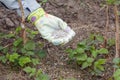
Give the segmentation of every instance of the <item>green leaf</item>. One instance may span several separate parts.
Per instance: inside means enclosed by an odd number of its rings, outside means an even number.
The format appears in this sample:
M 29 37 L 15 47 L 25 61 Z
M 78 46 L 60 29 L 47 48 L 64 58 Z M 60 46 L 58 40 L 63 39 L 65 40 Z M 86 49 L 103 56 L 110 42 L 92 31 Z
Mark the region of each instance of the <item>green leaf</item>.
M 20 55 L 18 53 L 14 53 L 10 55 L 9 56 L 9 61 L 11 62 L 15 62 L 15 60 L 17 60 Z
M 77 48 L 76 51 L 77 53 L 81 53 L 80 54 L 85 52 L 86 51 L 82 48 Z
M 21 42 L 22 44 L 22 38 L 18 38 L 18 39 L 14 41 L 13 45 L 16 46 L 18 46 Z
M 17 27 L 15 31 L 17 32 L 15 33 L 18 33 L 23 29 L 20 27 L 21 26 Z
M 38 78 L 37 76 L 35 80 L 50 80 L 48 75 L 45 74 L 41 74 Z
M 44 75 L 41 69 L 39 69 L 36 74 L 36 76 L 35 80 L 50 80 L 49 76 L 45 74 Z
M 4 49 L 2 48 L 4 47 L 0 46 L 0 50 Z
M 26 54 L 27 55 L 31 56 L 35 54 L 33 51 L 27 51 Z
M 2 63 L 6 63 L 7 59 L 5 56 L 0 56 L 0 60 Z
M 88 56 L 87 61 L 85 61 L 82 65 L 82 69 L 84 69 L 92 65 L 92 63 L 94 60 L 95 59 L 89 57 Z
M 118 69 L 114 72 L 113 76 L 115 80 L 120 80 L 120 69 Z
M 83 41 L 77 44 L 79 45 L 76 45 L 80 48 L 85 48 L 86 44 L 86 40 Z
M 114 64 L 119 64 L 120 62 L 120 58 L 114 58 L 113 61 Z
M 20 57 L 19 60 L 19 65 L 22 67 L 27 64 L 31 62 L 30 58 L 28 57 Z
M 105 64 L 106 63 L 106 59 L 100 59 L 96 62 L 99 64 Z
M 42 70 L 40 69 L 39 69 L 36 74 L 37 77 L 41 75 L 42 74 Z
M 88 57 L 87 60 L 88 63 L 92 63 L 94 60 L 94 58 Z
M 107 4 L 111 5 L 115 3 L 115 0 L 106 0 Z
M 9 59 L 10 55 L 8 52 L 5 57 L 8 59 Z
M 104 65 L 106 61 L 106 59 L 100 59 L 94 63 L 94 69 L 97 70 L 97 69 L 103 71 L 104 71 L 103 63 Z
M 12 49 L 13 52 L 15 52 L 19 49 L 18 48 L 13 46 Z
M 90 64 L 86 62 L 85 61 L 82 65 L 82 69 L 84 69 L 90 66 Z
M 41 58 L 47 57 L 46 56 L 46 52 L 43 50 L 41 50 L 37 52 L 38 56 Z
M 75 50 L 71 50 L 73 51 L 69 53 L 69 57 L 70 59 L 74 59 L 74 58 L 77 53 Z
M 97 50 L 91 50 L 91 53 L 94 58 L 96 58 L 98 54 Z
M 28 66 L 29 67 L 26 67 L 22 70 L 25 71 L 26 73 L 30 73 L 32 69 L 32 68 Z
M 8 53 L 9 52 L 9 48 L 7 47 L 3 49 L 2 50 L 3 53 Z
M 28 50 L 34 50 L 35 48 L 35 42 L 31 41 L 28 41 L 24 46 L 25 49 Z
M 84 52 L 84 54 L 82 54 L 78 56 L 76 56 L 76 60 L 79 61 L 85 61 L 87 58 L 87 56 Z
M 23 47 L 20 51 L 22 52 L 20 53 L 26 54 L 28 51 L 24 48 Z
M 120 68 L 118 65 L 113 65 L 113 67 L 117 69 Z
M 8 34 L 3 37 L 6 38 L 14 38 L 15 36 L 15 34 L 11 33 Z
M 115 45 L 115 39 L 108 39 L 108 45 L 111 46 Z
M 32 59 L 33 66 L 34 64 L 35 66 L 40 63 L 39 60 L 40 59 Z
M 68 50 L 67 48 L 65 52 L 70 53 L 74 52 L 73 51 L 72 49 L 68 48 Z
M 96 35 L 96 40 L 100 41 L 101 43 L 102 41 L 103 43 L 104 39 L 102 35 Z
M 29 74 L 29 77 L 31 77 L 35 75 L 36 71 L 36 69 L 34 68 L 28 67 L 26 67 L 22 70 Z
M 102 49 L 98 50 L 98 53 L 103 54 L 108 54 L 108 50 L 105 48 L 100 48 Z
M 31 34 L 36 35 L 40 32 L 37 31 L 31 31 Z
M 89 38 L 87 38 L 91 40 L 90 41 L 92 40 L 93 41 L 95 37 L 95 34 L 90 34 Z

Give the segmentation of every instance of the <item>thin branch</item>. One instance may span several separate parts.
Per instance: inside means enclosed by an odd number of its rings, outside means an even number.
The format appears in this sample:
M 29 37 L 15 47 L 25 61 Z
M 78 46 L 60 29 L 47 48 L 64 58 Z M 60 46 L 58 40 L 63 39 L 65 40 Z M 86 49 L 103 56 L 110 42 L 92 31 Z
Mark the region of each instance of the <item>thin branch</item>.
M 106 20 L 107 18 L 106 23 L 105 31 L 104 42 L 104 47 L 106 47 L 107 43 L 107 34 L 109 27 L 109 6 L 107 4 L 106 9 L 106 16 L 107 16 Z
M 21 0 L 18 0 L 19 5 L 20 7 L 22 18 L 22 23 L 26 22 L 25 21 L 24 11 Z
M 119 52 L 120 48 L 119 44 L 120 46 L 119 41 L 119 21 L 118 10 L 117 5 L 114 5 L 115 18 L 116 20 L 115 19 L 116 30 L 116 34 L 115 32 L 116 38 L 116 53 L 115 58 L 118 58 L 119 56 Z
M 24 10 L 22 4 L 21 0 L 18 0 L 19 5 L 20 7 L 22 18 L 21 25 L 22 29 L 21 34 L 22 32 L 23 43 L 25 44 L 27 41 L 26 35 L 25 22 Z
M 3 47 L 3 49 L 8 47 L 12 45 L 12 43 L 8 44 L 7 45 Z

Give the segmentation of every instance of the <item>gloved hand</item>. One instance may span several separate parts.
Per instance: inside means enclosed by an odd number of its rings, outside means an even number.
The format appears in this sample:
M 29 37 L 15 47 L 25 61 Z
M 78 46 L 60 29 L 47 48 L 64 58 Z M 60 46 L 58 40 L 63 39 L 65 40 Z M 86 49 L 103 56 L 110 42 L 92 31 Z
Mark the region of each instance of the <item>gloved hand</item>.
M 59 18 L 49 14 L 45 13 L 45 11 L 41 8 L 38 9 L 30 14 L 28 17 L 28 20 L 32 22 L 33 22 L 33 23 L 37 28 L 41 34 L 43 36 L 41 37 L 49 41 L 50 42 L 51 42 L 55 45 L 65 44 L 69 42 L 75 35 L 75 32 L 69 27 L 68 26 L 64 21 Z

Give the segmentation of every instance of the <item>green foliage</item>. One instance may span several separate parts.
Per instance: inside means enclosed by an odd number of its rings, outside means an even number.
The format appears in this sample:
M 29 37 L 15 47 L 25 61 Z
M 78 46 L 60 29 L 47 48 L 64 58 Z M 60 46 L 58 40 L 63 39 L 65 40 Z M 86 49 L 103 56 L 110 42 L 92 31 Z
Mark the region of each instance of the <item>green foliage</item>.
M 7 60 L 5 56 L 0 56 L 0 61 L 5 64 Z
M 101 59 L 97 60 L 94 64 L 94 70 L 98 72 L 98 71 L 101 72 L 99 71 L 104 71 L 104 66 L 102 65 L 106 63 L 106 59 Z
M 29 77 L 37 76 L 35 78 L 35 80 L 49 80 L 49 79 L 48 75 L 44 74 L 43 74 L 41 69 L 37 70 L 35 69 L 37 68 L 26 67 L 23 69 L 28 75 L 29 73 Z
M 107 4 L 109 4 L 110 5 L 115 3 L 115 0 L 106 0 Z
M 34 76 L 36 72 L 36 68 L 27 67 L 26 66 L 23 70 L 30 75 L 28 76 L 30 77 Z
M 120 80 L 120 69 L 118 69 L 114 72 L 113 76 L 115 80 Z
M 18 38 L 18 39 L 14 41 L 13 45 L 16 47 L 17 46 L 21 43 L 22 43 L 22 38 Z
M 42 49 L 42 46 L 40 46 L 40 43 L 36 41 L 36 42 L 33 41 L 34 37 L 38 34 L 38 31 L 34 31 L 29 29 L 26 29 L 27 33 L 27 36 L 28 40 L 26 44 L 23 44 L 23 40 L 19 35 L 22 29 L 20 28 L 22 27 L 17 27 L 15 31 L 15 32 L 8 34 L 0 33 L 1 37 L 0 35 L 0 39 L 1 41 L 5 39 L 7 40 L 11 40 L 12 41 L 10 46 L 0 45 L 0 51 L 2 54 L 0 56 L 0 62 L 1 62 L 6 65 L 8 64 L 16 67 L 20 67 L 24 71 L 29 74 L 29 76 L 33 78 L 33 77 L 38 78 L 35 80 L 47 80 L 49 79 L 45 78 L 47 75 L 42 73 L 42 70 L 40 74 L 39 70 L 37 70 L 36 66 L 40 63 L 40 59 L 41 57 L 39 57 L 39 53 L 42 53 L 42 57 L 45 57 L 45 56 L 44 52 L 45 53 Z M 40 79 L 40 78 L 44 78 L 45 79 Z M 34 68 L 31 68 L 32 67 Z M 37 76 L 38 75 L 40 76 Z
M 40 52 L 39 50 L 36 54 L 41 58 L 44 58 L 46 56 L 46 52 L 42 50 Z
M 31 62 L 30 58 L 28 57 L 22 56 L 24 57 L 20 57 L 19 60 L 19 65 L 23 67 L 24 65 Z
M 99 74 L 100 73 L 103 71 L 104 71 L 104 67 L 103 64 L 105 64 L 106 60 L 102 58 L 99 59 L 98 57 L 101 55 L 106 55 L 108 54 L 108 50 L 106 48 L 102 48 L 98 46 L 101 45 L 104 40 L 103 36 L 99 35 L 91 34 L 89 38 L 84 40 L 79 43 L 78 44 L 76 49 L 70 49 L 70 48 L 66 50 L 69 54 L 69 58 L 74 61 L 79 65 L 81 65 L 81 69 L 91 68 L 94 72 Z
M 114 64 L 113 67 L 119 69 L 120 67 L 120 58 L 114 58 L 113 61 Z
M 35 50 L 35 42 L 32 41 L 28 41 L 24 46 L 25 49 L 28 50 Z
M 109 46 L 111 46 L 115 45 L 115 39 L 108 39 L 108 42 L 107 42 Z
M 114 5 L 119 5 L 120 4 L 120 0 L 106 0 L 107 4 L 111 5 L 116 4 Z
M 32 59 L 32 62 L 34 66 L 40 63 L 39 60 L 40 59 Z
M 7 55 L 10 62 L 15 62 L 18 58 L 20 55 L 17 54 L 19 53 L 14 53 L 10 55 L 9 54 Z

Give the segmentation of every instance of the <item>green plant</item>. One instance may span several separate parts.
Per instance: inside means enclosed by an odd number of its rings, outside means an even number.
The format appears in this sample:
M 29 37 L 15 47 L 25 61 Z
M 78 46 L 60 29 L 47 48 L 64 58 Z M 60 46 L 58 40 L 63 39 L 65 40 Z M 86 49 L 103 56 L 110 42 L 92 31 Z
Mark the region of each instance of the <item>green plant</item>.
M 36 68 L 27 67 L 26 66 L 23 70 L 30 75 L 28 76 L 31 77 L 35 76 L 35 80 L 49 80 L 49 79 L 48 75 L 44 74 L 43 73 L 41 69 L 36 70 Z
M 89 38 L 84 40 L 79 43 L 78 44 L 76 49 L 67 49 L 68 54 L 69 52 L 69 57 L 70 59 L 75 61 L 78 65 L 81 65 L 81 69 L 90 68 L 96 73 L 98 73 L 98 74 L 102 72 L 103 70 L 104 72 L 104 68 L 103 64 L 104 65 L 106 61 L 106 59 L 99 57 L 107 54 L 108 54 L 108 50 L 106 48 L 102 48 L 101 45 L 104 40 L 104 38 L 100 35 L 91 34 Z
M 118 69 L 120 68 L 120 58 L 114 58 L 113 61 L 114 65 L 112 66 Z
M 107 4 L 111 5 L 116 4 L 114 5 L 119 5 L 120 4 L 120 0 L 106 0 Z
M 114 65 L 113 66 L 116 70 L 113 74 L 114 79 L 116 80 L 120 80 L 120 58 L 114 58 L 113 61 Z
M 113 76 L 115 80 L 120 80 L 120 69 L 118 69 L 114 72 Z
M 31 77 L 36 77 L 36 80 L 46 80 L 44 79 L 38 79 L 41 77 L 46 76 L 46 75 L 42 73 L 42 70 L 40 74 L 40 70 L 38 70 L 38 72 L 36 67 L 40 62 L 41 53 L 43 56 L 41 57 L 45 57 L 44 55 L 46 54 L 42 52 L 45 52 L 42 49 L 41 43 L 36 41 L 35 43 L 34 38 L 38 33 L 38 31 L 34 31 L 27 28 L 26 30 L 28 34 L 27 35 L 28 40 L 24 45 L 23 42 L 22 38 L 19 35 L 22 29 L 20 28 L 22 27 L 17 27 L 19 28 L 16 28 L 15 32 L 14 32 L 7 34 L 4 33 L 0 34 L 1 35 L 0 38 L 1 41 L 7 40 L 11 40 L 12 42 L 8 44 L 4 44 L 6 45 L 0 43 L 0 52 L 3 54 L 0 54 L 1 55 L 0 58 L 0 62 L 2 62 L 4 64 L 8 64 L 12 66 L 20 67 L 24 71 L 27 73 L 31 73 L 28 75 Z M 37 76 L 38 75 L 42 75 L 41 76 Z M 33 75 L 37 75 L 35 76 Z M 31 68 L 32 67 L 34 68 Z

